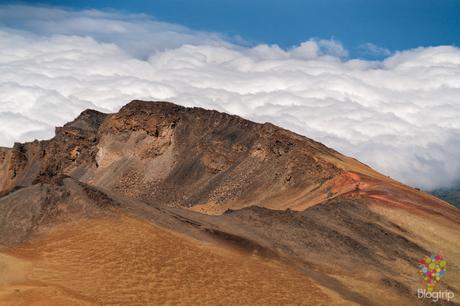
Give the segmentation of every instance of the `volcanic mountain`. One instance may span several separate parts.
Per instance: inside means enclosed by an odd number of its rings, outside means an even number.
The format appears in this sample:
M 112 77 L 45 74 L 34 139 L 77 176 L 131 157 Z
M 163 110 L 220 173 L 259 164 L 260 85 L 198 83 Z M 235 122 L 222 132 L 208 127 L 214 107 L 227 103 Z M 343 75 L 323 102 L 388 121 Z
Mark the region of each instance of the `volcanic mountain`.
M 88 109 L 72 122 L 56 129 L 56 136 L 51 140 L 31 142 L 0 150 L 0 305 L 154 305 L 158 304 L 191 305 L 282 305 L 417 305 L 430 304 L 432 300 L 417 297 L 417 289 L 423 287 L 417 264 L 425 255 L 440 254 L 447 260 L 448 271 L 435 287 L 453 292 L 458 296 L 450 301 L 440 300 L 437 304 L 456 304 L 460 291 L 460 239 L 460 210 L 428 194 L 395 181 L 352 158 L 343 155 L 315 141 L 267 123 L 259 124 L 228 114 L 197 108 L 187 108 L 166 102 L 131 101 L 117 113 L 107 114 Z

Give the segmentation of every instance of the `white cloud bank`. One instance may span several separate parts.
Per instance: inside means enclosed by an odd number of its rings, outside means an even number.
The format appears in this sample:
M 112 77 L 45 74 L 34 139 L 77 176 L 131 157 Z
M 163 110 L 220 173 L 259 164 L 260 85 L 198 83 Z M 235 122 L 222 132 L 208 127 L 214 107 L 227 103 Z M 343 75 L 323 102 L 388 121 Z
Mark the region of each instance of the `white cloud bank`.
M 260 45 L 253 47 L 243 47 L 227 42 L 222 36 L 195 31 L 176 25 L 155 21 L 144 15 L 129 15 L 113 12 L 79 11 L 21 6 L 0 6 L 0 76 L 0 145 L 11 146 L 13 142 L 52 137 L 55 126 L 71 120 L 87 107 L 113 112 L 132 99 L 162 99 L 189 106 L 199 106 L 233 113 L 260 122 L 269 121 L 315 139 L 371 165 L 378 170 L 411 185 L 428 189 L 448 185 L 460 177 L 460 49 L 448 46 L 421 48 L 399 52 L 382 61 L 349 60 L 345 49 L 338 42 L 327 40 L 309 40 L 292 49 L 284 50 L 276 46 Z

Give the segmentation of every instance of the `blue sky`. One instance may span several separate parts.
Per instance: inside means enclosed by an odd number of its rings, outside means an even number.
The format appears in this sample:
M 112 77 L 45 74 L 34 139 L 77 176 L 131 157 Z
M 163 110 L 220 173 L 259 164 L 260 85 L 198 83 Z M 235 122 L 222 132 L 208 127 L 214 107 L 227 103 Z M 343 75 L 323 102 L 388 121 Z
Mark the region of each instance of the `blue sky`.
M 149 14 L 160 20 L 184 25 L 194 29 L 224 33 L 230 36 L 239 36 L 252 45 L 261 43 L 278 44 L 285 49 L 313 37 L 338 40 L 349 50 L 351 57 L 378 58 L 386 55 L 384 50 L 378 54 L 369 54 L 367 49 L 363 51 L 362 44 L 371 43 L 391 51 L 402 50 L 423 46 L 450 45 L 460 46 L 460 0 L 390 0 L 380 1 L 358 0 L 329 0 L 313 1 L 291 0 L 201 0 L 197 1 L 180 0 L 130 1 L 123 0 L 105 1 L 87 1 L 49 0 L 47 1 L 23 1 L 19 3 L 57 5 L 75 8 L 110 8 L 124 11 Z

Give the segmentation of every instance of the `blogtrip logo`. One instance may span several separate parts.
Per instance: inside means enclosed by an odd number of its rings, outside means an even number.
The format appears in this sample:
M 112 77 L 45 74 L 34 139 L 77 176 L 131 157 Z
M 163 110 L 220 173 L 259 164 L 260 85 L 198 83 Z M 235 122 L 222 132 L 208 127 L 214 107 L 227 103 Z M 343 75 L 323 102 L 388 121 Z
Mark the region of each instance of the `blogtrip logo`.
M 419 268 L 418 272 L 423 278 L 422 282 L 425 288 L 428 292 L 432 292 L 436 285 L 445 274 L 447 269 L 447 264 L 443 257 L 439 255 L 433 255 L 431 256 L 426 256 L 420 260 L 418 268 Z
M 440 255 L 433 255 L 431 256 L 424 256 L 424 258 L 419 261 L 418 268 L 418 273 L 421 275 L 423 288 L 419 288 L 417 291 L 418 298 L 422 298 L 431 299 L 434 303 L 442 299 L 449 301 L 454 298 L 454 293 L 451 291 L 435 291 L 436 285 L 446 273 L 447 269 L 447 263 L 445 259 Z

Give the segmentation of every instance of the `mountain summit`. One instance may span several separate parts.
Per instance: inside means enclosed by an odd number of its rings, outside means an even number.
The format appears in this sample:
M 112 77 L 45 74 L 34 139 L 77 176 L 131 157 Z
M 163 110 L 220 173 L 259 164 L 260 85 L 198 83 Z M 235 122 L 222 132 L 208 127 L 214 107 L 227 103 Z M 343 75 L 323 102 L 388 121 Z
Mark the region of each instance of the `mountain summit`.
M 460 210 L 430 195 L 386 177 L 354 159 L 343 155 L 315 141 L 268 123 L 258 124 L 233 115 L 197 108 L 188 108 L 165 102 L 132 101 L 117 113 L 107 114 L 88 109 L 73 121 L 56 129 L 56 136 L 50 140 L 20 144 L 0 149 L 0 269 L 0 300 L 6 303 L 83 304 L 227 304 L 386 305 L 393 303 L 408 305 L 424 304 L 431 301 L 417 298 L 416 289 L 421 287 L 416 263 L 425 256 L 440 253 L 455 270 L 460 264 L 459 246 Z M 460 275 L 452 271 L 440 280 L 438 286 L 460 294 Z

